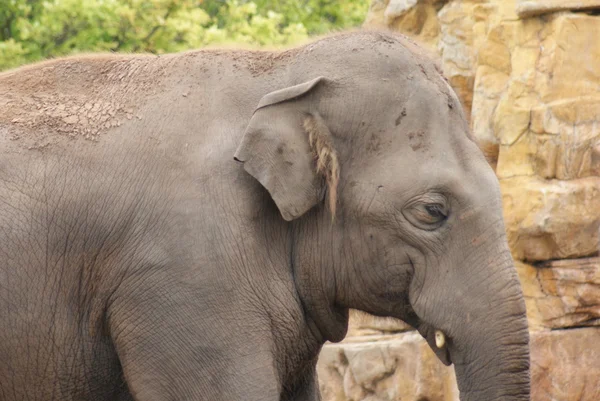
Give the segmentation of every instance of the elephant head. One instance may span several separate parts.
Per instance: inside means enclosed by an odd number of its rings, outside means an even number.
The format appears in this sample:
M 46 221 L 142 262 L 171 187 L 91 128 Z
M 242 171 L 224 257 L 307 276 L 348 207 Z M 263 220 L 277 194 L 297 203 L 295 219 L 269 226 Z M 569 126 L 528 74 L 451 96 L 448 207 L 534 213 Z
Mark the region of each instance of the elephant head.
M 313 44 L 298 53 L 288 69 L 289 85 L 263 96 L 250 121 L 234 158 L 267 189 L 291 233 L 291 262 L 298 291 L 309 317 L 324 340 L 339 341 L 345 336 L 349 307 L 372 314 L 400 318 L 417 328 L 443 363 L 454 364 L 462 400 L 529 400 L 529 337 L 523 297 L 505 236 L 499 182 L 470 133 L 459 100 L 434 63 L 405 38 L 367 31 L 359 35 L 340 35 Z

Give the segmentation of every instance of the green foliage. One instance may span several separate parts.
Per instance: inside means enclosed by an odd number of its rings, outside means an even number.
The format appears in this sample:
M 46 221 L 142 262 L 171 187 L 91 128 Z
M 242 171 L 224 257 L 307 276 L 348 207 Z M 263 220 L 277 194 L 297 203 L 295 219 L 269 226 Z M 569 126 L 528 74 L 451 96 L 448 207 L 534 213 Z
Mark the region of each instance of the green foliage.
M 54 57 L 80 52 L 93 52 L 100 51 L 165 53 L 185 50 L 215 44 L 242 44 L 252 46 L 279 46 L 290 45 L 305 40 L 309 36 L 360 25 L 367 11 L 369 0 L 251 0 L 24 0 L 0 0 L 0 70 L 49 57 Z

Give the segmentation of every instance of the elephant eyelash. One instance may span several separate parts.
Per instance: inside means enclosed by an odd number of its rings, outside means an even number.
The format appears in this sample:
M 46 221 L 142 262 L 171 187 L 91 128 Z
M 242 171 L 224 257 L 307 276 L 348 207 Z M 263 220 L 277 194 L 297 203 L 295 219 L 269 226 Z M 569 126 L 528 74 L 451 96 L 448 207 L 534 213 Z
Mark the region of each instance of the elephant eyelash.
M 440 216 L 444 218 L 447 218 L 447 212 L 444 208 L 443 205 L 437 204 L 429 204 L 424 206 L 425 209 L 428 213 L 434 217 L 438 217 Z
M 446 219 L 446 213 L 443 209 L 443 205 L 429 204 L 421 204 L 415 206 L 413 211 L 415 216 L 424 224 L 438 224 Z
M 411 201 L 402 212 L 405 218 L 414 226 L 420 229 L 428 231 L 434 231 L 443 225 L 448 220 L 449 212 L 448 203 L 443 195 L 439 194 L 428 194 L 427 196 L 423 196 L 412 202 Z

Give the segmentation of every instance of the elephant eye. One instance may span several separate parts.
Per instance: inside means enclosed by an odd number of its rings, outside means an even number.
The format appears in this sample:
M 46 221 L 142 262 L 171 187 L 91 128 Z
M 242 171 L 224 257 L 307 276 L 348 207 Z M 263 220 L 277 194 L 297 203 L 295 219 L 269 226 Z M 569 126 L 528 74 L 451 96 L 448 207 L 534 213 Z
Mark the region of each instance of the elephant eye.
M 410 204 L 402 211 L 408 221 L 418 228 L 430 231 L 437 229 L 447 220 L 449 212 L 446 200 L 442 195 L 437 194 L 433 195 L 429 195 Z

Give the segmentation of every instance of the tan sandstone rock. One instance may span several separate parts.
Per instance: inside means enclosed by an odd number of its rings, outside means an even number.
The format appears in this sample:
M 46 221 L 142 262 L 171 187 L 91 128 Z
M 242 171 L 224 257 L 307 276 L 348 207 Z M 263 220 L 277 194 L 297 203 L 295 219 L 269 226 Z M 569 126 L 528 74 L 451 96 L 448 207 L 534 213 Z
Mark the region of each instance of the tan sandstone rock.
M 523 18 L 559 11 L 578 10 L 585 10 L 600 9 L 600 0 L 518 0 L 516 10 L 518 15 Z
M 371 4 L 368 14 L 365 21 L 365 26 L 379 28 L 388 28 L 406 34 L 419 42 L 431 51 L 436 51 L 440 33 L 440 25 L 437 16 L 437 11 L 449 0 L 374 0 Z
M 598 250 L 597 228 L 600 215 L 597 178 L 600 167 L 600 70 L 590 67 L 600 64 L 600 17 L 577 14 L 557 14 L 546 19 L 534 18 L 523 21 L 506 20 L 492 27 L 479 50 L 472 113 L 473 134 L 483 143 L 497 143 L 499 151 L 496 169 L 504 193 L 507 230 L 514 256 L 519 259 L 541 260 L 587 256 Z
M 458 401 L 458 393 L 455 383 L 454 369 L 443 365 L 418 333 L 411 332 L 398 335 L 353 337 L 338 344 L 326 344 L 319 357 L 318 370 L 323 401 L 390 401 L 394 400 L 411 401 Z
M 438 12 L 441 33 L 438 43 L 438 50 L 441 57 L 443 72 L 461 100 L 466 114 L 470 119 L 477 58 L 477 50 L 485 36 L 490 16 L 495 9 L 494 4 L 478 1 L 451 1 Z
M 572 258 L 592 255 L 598 252 L 598 235 L 600 224 L 600 177 L 588 177 L 570 181 L 544 180 L 533 177 L 514 177 L 500 180 L 508 241 L 514 257 L 519 260 L 538 261 L 542 260 Z
M 562 330 L 549 332 L 538 332 L 531 337 L 531 357 L 532 401 L 600 401 L 600 328 L 585 328 L 581 329 Z
M 536 267 L 519 262 L 516 264 L 525 297 L 530 330 L 559 329 L 587 326 L 600 326 L 600 257 L 545 262 Z
M 593 150 L 600 142 L 600 71 L 589 67 L 600 62 L 600 17 L 570 14 L 556 17 L 549 23 L 544 24 L 538 19 L 522 22 L 506 23 L 492 30 L 480 52 L 478 76 L 474 97 L 478 103 L 473 113 L 475 134 L 480 139 L 489 140 L 493 135 L 500 145 L 497 170 L 499 178 L 529 175 L 566 180 L 593 175 L 598 169 Z M 494 68 L 502 73 L 492 72 Z

